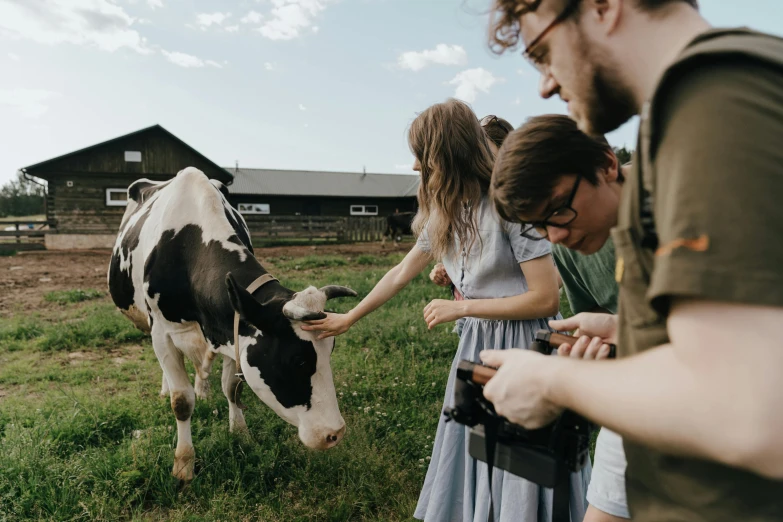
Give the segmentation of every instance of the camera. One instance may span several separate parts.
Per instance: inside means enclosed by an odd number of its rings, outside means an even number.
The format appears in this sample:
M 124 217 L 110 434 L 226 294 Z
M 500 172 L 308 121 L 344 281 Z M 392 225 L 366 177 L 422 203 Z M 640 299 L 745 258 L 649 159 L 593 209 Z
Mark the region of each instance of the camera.
M 491 465 L 546 487 L 553 488 L 568 481 L 569 474 L 580 470 L 588 463 L 591 423 L 576 413 L 566 410 L 552 423 L 539 429 L 529 430 L 510 422 L 496 413 L 493 406 L 483 395 L 483 387 L 496 373 L 496 369 L 462 359 L 458 364 L 454 393 L 454 407 L 445 409 L 444 414 L 448 419 L 470 427 L 469 442 L 469 453 L 474 459 L 489 462 L 488 455 L 493 456 Z M 562 343 L 574 344 L 578 338 L 539 329 L 530 349 L 549 356 Z M 615 345 L 610 345 L 610 358 L 614 357 L 616 350 Z

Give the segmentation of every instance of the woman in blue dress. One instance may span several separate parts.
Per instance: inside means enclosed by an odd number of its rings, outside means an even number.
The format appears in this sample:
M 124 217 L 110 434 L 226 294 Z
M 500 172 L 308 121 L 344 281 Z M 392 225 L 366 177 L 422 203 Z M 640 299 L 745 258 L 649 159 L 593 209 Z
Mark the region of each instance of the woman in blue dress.
M 353 324 L 391 299 L 434 260 L 442 261 L 451 280 L 465 300 L 458 301 L 435 299 L 423 309 L 428 327 L 465 318 L 460 341 L 447 383 L 444 405 L 452 405 L 456 365 L 462 358 L 478 362 L 481 350 L 528 347 L 537 329 L 548 328 L 547 320 L 559 315 L 557 274 L 547 241 L 530 241 L 520 235 L 520 225 L 503 221 L 496 215 L 487 198 L 494 158 L 493 150 L 474 113 L 465 103 L 451 99 L 426 109 L 412 123 L 407 139 L 415 158 L 414 169 L 422 175 L 418 193 L 419 210 L 412 226 L 418 237 L 416 244 L 401 262 L 387 273 L 361 303 L 346 314 L 329 314 L 326 319 L 311 322 L 305 329 L 320 331 L 320 338 L 342 334 Z M 440 418 L 430 463 L 414 517 L 425 522 L 487 522 L 490 503 L 486 465 L 468 455 L 468 431 L 465 426 Z M 552 491 L 498 469 L 494 469 L 492 484 L 495 522 L 550 522 L 552 515 Z M 590 472 L 589 467 L 571 477 L 571 521 L 582 521 L 586 507 L 585 496 Z

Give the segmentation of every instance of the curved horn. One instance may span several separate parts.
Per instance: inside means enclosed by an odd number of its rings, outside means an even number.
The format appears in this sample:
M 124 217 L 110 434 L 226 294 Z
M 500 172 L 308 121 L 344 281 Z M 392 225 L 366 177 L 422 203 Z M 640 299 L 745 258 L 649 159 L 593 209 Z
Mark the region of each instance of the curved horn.
M 326 299 L 329 300 L 333 298 L 346 297 L 355 297 L 358 295 L 356 291 L 344 286 L 334 285 L 328 285 L 320 288 L 320 290 L 326 295 Z
M 283 315 L 291 320 L 300 321 L 306 321 L 322 319 L 327 317 L 324 312 L 316 312 L 308 310 L 301 306 L 289 301 L 283 307 Z

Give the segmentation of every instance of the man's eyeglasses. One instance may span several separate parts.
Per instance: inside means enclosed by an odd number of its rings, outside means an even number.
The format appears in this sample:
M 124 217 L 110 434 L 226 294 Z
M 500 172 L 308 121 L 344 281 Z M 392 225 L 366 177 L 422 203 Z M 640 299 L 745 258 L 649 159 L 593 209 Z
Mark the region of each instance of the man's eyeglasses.
M 551 227 L 564 228 L 574 221 L 578 214 L 571 206 L 577 192 L 582 176 L 577 176 L 576 180 L 569 196 L 565 204 L 551 211 L 543 220 L 523 223 L 521 231 L 521 235 L 526 238 L 533 240 L 540 240 L 548 237 L 548 232 L 547 227 Z
M 570 0 L 563 11 L 535 38 L 527 45 L 522 54 L 524 58 L 528 61 L 543 75 L 546 71 L 545 55 L 532 55 L 534 49 L 552 29 L 570 17 L 576 10 L 581 0 Z

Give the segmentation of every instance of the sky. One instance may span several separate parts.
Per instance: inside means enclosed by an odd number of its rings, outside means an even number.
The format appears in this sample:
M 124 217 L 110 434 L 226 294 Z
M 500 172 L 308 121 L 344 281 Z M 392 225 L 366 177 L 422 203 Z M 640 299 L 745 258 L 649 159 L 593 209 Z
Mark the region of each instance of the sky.
M 470 103 L 477 115 L 496 114 L 517 125 L 534 114 L 567 112 L 559 98 L 545 101 L 537 95 L 537 73 L 515 52 L 496 57 L 486 46 L 487 0 L 0 0 L 0 185 L 13 177 L 17 169 L 158 123 L 222 166 L 265 168 L 394 173 L 411 173 L 412 158 L 405 134 L 416 113 L 453 95 Z M 778 0 L 700 0 L 702 13 L 714 26 L 743 26 L 783 35 L 783 3 Z M 608 136 L 612 145 L 634 147 L 637 121 L 633 120 Z

